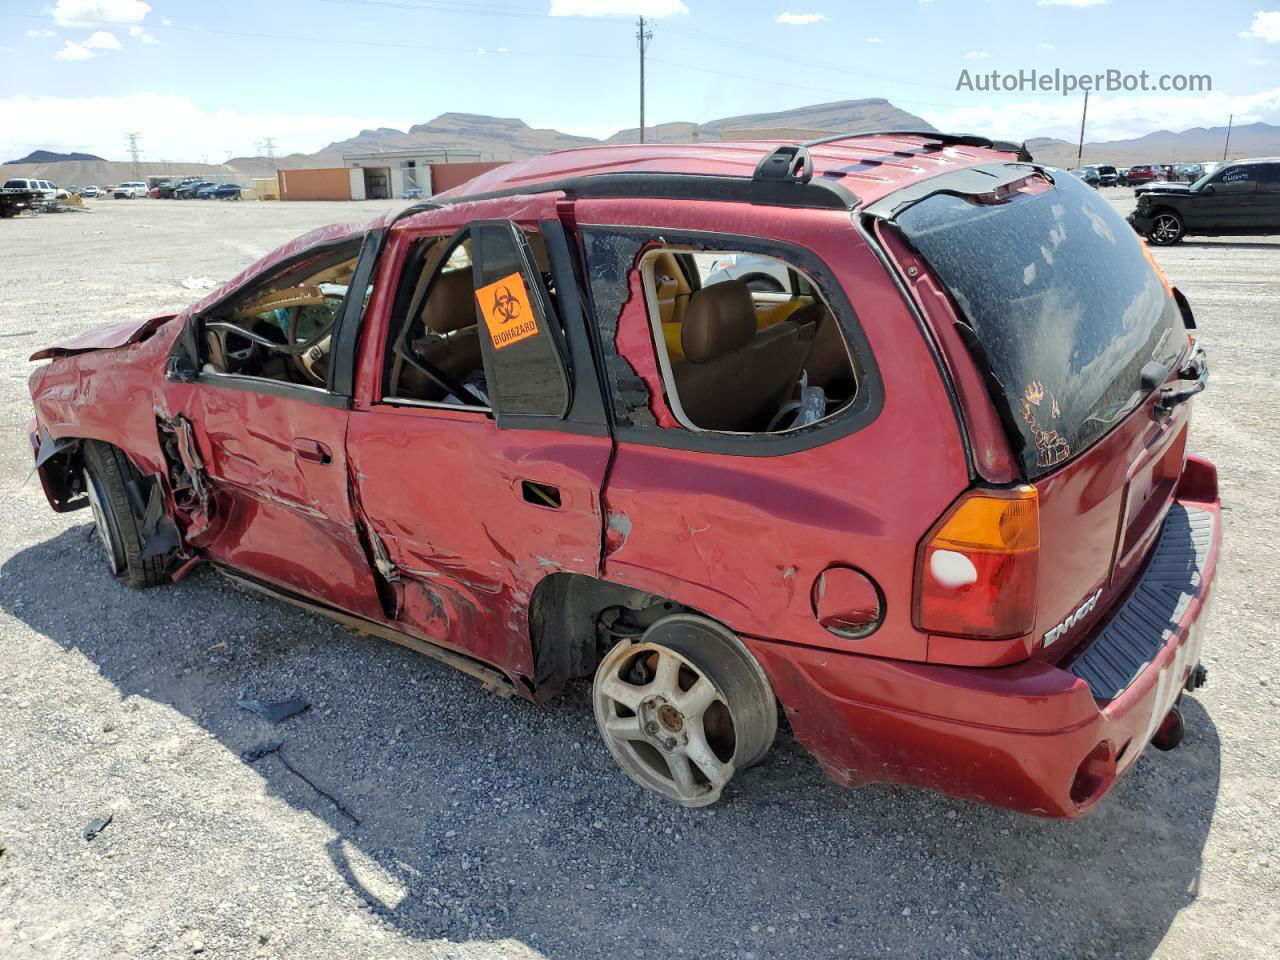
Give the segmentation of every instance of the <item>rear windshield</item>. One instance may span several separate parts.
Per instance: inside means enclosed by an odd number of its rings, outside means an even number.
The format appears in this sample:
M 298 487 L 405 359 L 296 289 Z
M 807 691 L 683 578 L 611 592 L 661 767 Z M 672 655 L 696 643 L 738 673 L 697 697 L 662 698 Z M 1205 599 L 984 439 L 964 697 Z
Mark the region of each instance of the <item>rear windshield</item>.
M 935 194 L 907 209 L 897 218 L 902 231 L 938 273 L 973 332 L 973 350 L 990 374 L 993 399 L 1002 413 L 1028 476 L 1037 477 L 1090 447 L 1142 401 L 1141 370 L 1155 360 L 1168 371 L 1186 343 L 1180 313 L 1154 269 L 1136 233 L 1096 192 L 1072 176 L 1058 175 L 1054 187 L 1035 177 L 1003 203 L 980 203 L 951 194 Z

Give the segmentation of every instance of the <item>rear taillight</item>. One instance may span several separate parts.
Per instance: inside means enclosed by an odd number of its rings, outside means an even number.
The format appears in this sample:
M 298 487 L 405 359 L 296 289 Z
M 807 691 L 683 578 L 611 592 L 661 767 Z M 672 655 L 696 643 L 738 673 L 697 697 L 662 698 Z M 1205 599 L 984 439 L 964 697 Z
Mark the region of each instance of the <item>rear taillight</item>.
M 1036 488 L 1024 485 L 1010 490 L 974 490 L 964 496 L 949 509 L 921 543 L 917 559 L 913 621 L 919 629 L 932 633 L 982 639 L 1002 639 L 1027 634 L 1033 627 L 1036 608 L 1039 522 Z

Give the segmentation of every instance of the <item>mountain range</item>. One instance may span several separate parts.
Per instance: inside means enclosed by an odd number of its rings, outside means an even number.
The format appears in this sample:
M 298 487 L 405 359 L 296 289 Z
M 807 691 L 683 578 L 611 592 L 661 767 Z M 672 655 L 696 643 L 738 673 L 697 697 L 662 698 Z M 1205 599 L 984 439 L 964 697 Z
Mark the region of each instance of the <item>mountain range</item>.
M 524 158 L 562 149 L 608 143 L 638 143 L 638 128 L 622 129 L 603 141 L 547 128 L 533 128 L 518 119 L 463 113 L 445 113 L 426 123 L 412 125 L 406 130 L 387 128 L 367 129 L 310 154 L 296 153 L 281 157 L 235 157 L 223 165 L 141 163 L 138 176 L 166 173 L 201 174 L 217 180 L 239 180 L 272 175 L 277 168 L 341 166 L 347 154 L 431 149 L 457 151 L 459 159 L 503 160 Z M 804 106 L 782 111 L 734 116 L 703 122 L 672 122 L 646 127 L 646 140 L 656 143 L 716 142 L 734 137 L 736 131 L 767 131 L 777 139 L 804 139 L 828 133 L 867 130 L 934 130 L 926 120 L 899 108 L 883 98 L 865 98 Z M 1204 161 L 1221 158 L 1227 129 L 1198 127 L 1178 132 L 1160 130 L 1134 139 L 1085 143 L 1083 161 L 1116 163 Z M 61 155 L 38 151 L 5 169 L 6 176 L 39 176 L 63 184 L 112 183 L 135 176 L 133 164 L 102 161 L 87 154 Z M 1280 154 L 1280 126 L 1254 122 L 1231 130 L 1230 158 Z M 1028 139 L 1028 147 L 1037 160 L 1061 167 L 1075 167 L 1077 145 L 1054 137 Z M 44 155 L 60 157 L 57 161 L 45 160 Z

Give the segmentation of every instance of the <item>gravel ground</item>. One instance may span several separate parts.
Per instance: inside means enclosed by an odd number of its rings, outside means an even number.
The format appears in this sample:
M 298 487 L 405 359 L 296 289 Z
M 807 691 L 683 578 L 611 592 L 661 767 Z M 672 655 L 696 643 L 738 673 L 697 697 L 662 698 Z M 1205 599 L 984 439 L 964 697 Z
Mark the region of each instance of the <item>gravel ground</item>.
M 1280 619 L 1274 499 L 1280 453 L 1272 395 L 1280 353 L 1274 325 L 1280 303 L 1280 239 L 1192 242 L 1155 254 L 1195 306 L 1214 372 L 1210 390 L 1198 400 L 1193 445 L 1220 465 L 1228 543 L 1205 648 L 1211 684 L 1187 704 L 1188 740 L 1171 755 L 1149 751 L 1095 813 L 1078 823 L 1048 822 L 900 788 L 837 789 L 786 735 L 764 765 L 738 777 L 715 808 L 688 812 L 642 792 L 617 771 L 594 730 L 585 684 L 543 708 L 489 696 L 476 682 L 394 645 L 359 637 L 310 614 L 238 590 L 206 570 L 165 589 L 132 593 L 104 573 L 85 513 L 53 515 L 29 474 L 27 354 L 95 325 L 178 307 L 203 294 L 183 287 L 186 277 L 224 279 L 281 242 L 324 222 L 375 215 L 390 204 L 242 204 L 94 201 L 90 212 L 0 222 L 0 885 L 0 957 L 13 958 L 185 957 L 420 958 L 786 957 L 1273 958 L 1280 953 L 1280 803 L 1275 728 L 1280 719 L 1280 680 L 1272 625 Z M 314 708 L 274 728 L 235 705 L 240 698 L 306 697 Z M 283 752 L 249 764 L 240 752 L 272 736 L 284 740 Z M 1112 201 L 1126 209 L 1129 191 L 1110 190 Z M 87 824 L 112 819 L 88 842 Z

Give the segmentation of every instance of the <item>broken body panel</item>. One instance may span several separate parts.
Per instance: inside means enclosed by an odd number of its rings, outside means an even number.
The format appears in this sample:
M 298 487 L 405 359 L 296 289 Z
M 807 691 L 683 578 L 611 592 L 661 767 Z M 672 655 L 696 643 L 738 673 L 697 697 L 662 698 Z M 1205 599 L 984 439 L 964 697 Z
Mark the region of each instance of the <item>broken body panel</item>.
M 901 781 L 1044 815 L 1071 817 L 1088 810 L 1145 745 L 1153 712 L 1167 711 L 1190 671 L 1221 533 L 1216 523 L 1196 572 L 1198 589 L 1143 672 L 1114 701 L 1101 700 L 1071 668 L 1134 589 L 1176 503 L 1217 516 L 1213 466 L 1185 457 L 1187 407 L 1158 418 L 1154 394 L 1088 451 L 1036 481 L 1045 545 L 1062 577 L 1044 577 L 1033 629 L 997 642 L 933 635 L 912 622 L 919 545 L 952 504 L 974 486 L 1008 487 L 1021 481 L 1019 466 L 979 368 L 957 335 L 955 307 L 922 261 L 890 230 L 862 224 L 847 211 L 654 198 L 579 199 L 554 191 L 473 201 L 446 195 L 444 207 L 316 231 L 274 252 L 180 315 L 94 333 L 32 356 L 53 361 L 30 378 L 37 416 L 31 436 L 54 509 L 76 505 L 74 481 L 53 471 L 77 440 L 101 440 L 118 446 L 162 490 L 181 540 L 173 566 L 204 559 L 247 576 L 253 584 L 432 654 L 533 700 L 594 667 L 598 609 L 659 603 L 699 612 L 741 635 L 763 666 L 800 739 L 838 782 Z M 670 407 L 638 265 L 646 243 L 669 236 L 710 249 L 738 237 L 743 248 L 803 257 L 806 272 L 827 289 L 861 374 L 858 398 L 828 422 L 788 433 L 756 436 L 687 432 Z M 572 397 L 566 417 L 523 417 L 383 396 L 398 291 L 416 243 L 496 220 L 542 235 L 550 261 L 537 267 L 557 291 L 562 361 Z M 355 330 L 335 333 L 334 367 L 352 371 L 350 392 L 290 385 L 256 388 L 174 365 L 205 314 L 272 270 L 329 245 L 378 232 L 371 292 Z M 1005 155 L 974 147 L 940 149 L 905 138 L 881 138 L 865 149 L 837 144 L 822 148 L 821 166 L 875 200 L 910 184 Z M 737 147 L 681 154 L 689 173 L 733 173 L 748 151 Z M 498 190 L 548 179 L 545 161 L 517 165 L 477 186 Z M 584 629 L 564 604 L 569 593 L 558 578 L 579 578 L 597 605 Z M 1109 745 L 1105 785 L 1078 796 L 1079 773 L 1103 742 Z M 568 155 L 609 170 L 635 167 L 630 149 Z M 1108 587 L 1102 601 L 1084 610 L 1085 582 Z M 1057 643 L 1037 642 L 1066 617 L 1075 618 Z M 585 653 L 547 652 L 555 644 L 585 644 Z M 601 250 L 620 258 L 609 270 L 593 259 Z M 547 609 L 566 618 L 546 629 Z M 649 239 L 617 241 L 629 230 Z

